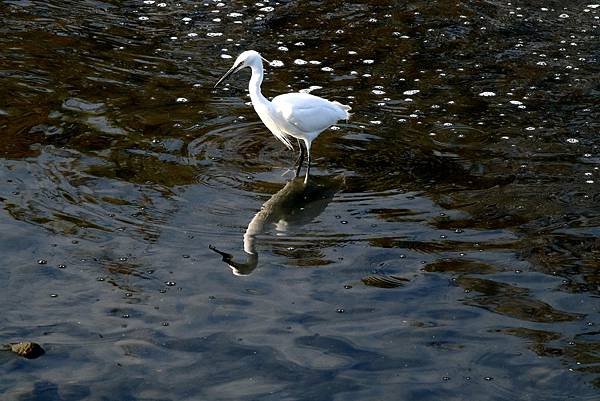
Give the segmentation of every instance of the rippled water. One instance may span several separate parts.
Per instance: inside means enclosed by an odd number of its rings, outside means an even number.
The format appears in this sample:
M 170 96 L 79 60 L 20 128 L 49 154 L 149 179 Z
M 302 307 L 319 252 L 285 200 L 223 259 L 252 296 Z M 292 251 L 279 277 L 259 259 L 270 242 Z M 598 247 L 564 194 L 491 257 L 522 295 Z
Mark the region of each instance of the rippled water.
M 600 383 L 600 171 L 599 4 L 587 1 L 412 1 L 406 2 L 276 1 L 67 1 L 7 0 L 0 2 L 0 202 L 2 305 L 0 343 L 26 340 L 41 343 L 47 353 L 35 361 L 0 352 L 0 392 L 10 400 L 342 400 L 597 400 Z M 353 106 L 353 118 L 325 132 L 314 142 L 312 175 L 307 187 L 292 179 L 294 156 L 263 127 L 248 102 L 246 72 L 241 72 L 220 89 L 212 86 L 242 50 L 255 49 L 280 66 L 268 68 L 263 90 L 266 96 L 302 89 Z

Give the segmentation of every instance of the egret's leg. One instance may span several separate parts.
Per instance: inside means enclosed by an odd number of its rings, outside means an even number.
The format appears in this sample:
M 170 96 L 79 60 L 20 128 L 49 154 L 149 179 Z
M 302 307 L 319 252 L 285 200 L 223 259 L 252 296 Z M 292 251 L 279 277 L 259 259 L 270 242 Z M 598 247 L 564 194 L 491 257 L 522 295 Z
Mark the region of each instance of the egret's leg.
M 299 175 L 304 157 L 304 149 L 299 139 L 297 138 L 298 145 L 300 150 L 300 153 L 298 158 L 296 162 L 297 167 L 295 175 L 296 178 Z
M 305 178 L 304 182 L 305 184 L 307 183 L 310 169 L 311 158 L 310 151 L 311 143 L 308 139 L 304 139 L 305 145 L 306 143 L 307 155 L 307 165 Z

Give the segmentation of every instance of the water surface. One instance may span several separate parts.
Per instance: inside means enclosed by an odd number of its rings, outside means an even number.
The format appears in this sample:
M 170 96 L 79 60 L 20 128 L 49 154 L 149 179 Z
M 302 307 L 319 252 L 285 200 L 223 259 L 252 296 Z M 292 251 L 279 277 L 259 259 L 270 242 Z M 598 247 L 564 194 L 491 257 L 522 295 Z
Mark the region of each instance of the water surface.
M 0 393 L 13 400 L 398 400 L 597 400 L 600 383 L 600 207 L 599 5 L 588 1 L 481 2 L 431 1 L 386 2 L 294 1 L 0 1 L 0 161 L 2 320 L 0 342 L 38 341 L 47 351 L 40 359 L 25 360 L 0 352 Z M 246 88 L 250 72 L 242 71 L 221 88 L 212 87 L 242 50 L 255 49 L 281 66 L 268 68 L 262 91 L 268 98 L 289 91 L 305 90 L 352 106 L 353 117 L 323 133 L 313 144 L 313 165 L 308 187 L 292 180 L 294 156 L 265 129 L 251 108 Z

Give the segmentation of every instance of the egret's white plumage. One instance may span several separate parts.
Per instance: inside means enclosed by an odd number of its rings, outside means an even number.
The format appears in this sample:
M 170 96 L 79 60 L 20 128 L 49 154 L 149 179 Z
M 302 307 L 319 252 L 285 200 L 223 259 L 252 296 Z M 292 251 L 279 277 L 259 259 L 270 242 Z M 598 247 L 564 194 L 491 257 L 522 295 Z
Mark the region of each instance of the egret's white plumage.
M 242 53 L 238 56 L 232 68 L 217 82 L 216 86 L 233 73 L 247 67 L 251 68 L 252 74 L 249 84 L 249 91 L 253 107 L 264 124 L 282 143 L 291 150 L 293 149 L 292 138 L 296 138 L 300 147 L 299 165 L 296 171 L 296 176 L 299 172 L 302 164 L 304 150 L 299 141 L 303 141 L 307 150 L 308 160 L 305 182 L 308 178 L 310 166 L 310 150 L 312 141 L 322 132 L 340 120 L 348 120 L 350 107 L 335 101 L 331 101 L 306 93 L 290 93 L 277 96 L 270 101 L 261 94 L 261 86 L 264 74 L 263 59 L 258 52 L 250 50 Z

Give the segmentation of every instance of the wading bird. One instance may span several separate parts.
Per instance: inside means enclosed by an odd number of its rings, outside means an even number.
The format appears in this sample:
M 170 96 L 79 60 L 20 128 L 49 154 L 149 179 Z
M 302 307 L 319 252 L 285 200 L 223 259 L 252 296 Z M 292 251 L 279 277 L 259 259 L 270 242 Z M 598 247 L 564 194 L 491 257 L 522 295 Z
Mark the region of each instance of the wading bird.
M 351 107 L 335 101 L 331 101 L 306 93 L 290 93 L 277 96 L 270 101 L 261 94 L 261 86 L 264 74 L 263 65 L 263 60 L 269 62 L 254 50 L 245 51 L 239 55 L 230 69 L 215 85 L 215 87 L 232 74 L 246 67 L 251 68 L 252 73 L 249 84 L 249 91 L 253 107 L 265 126 L 289 149 L 294 150 L 290 139 L 295 137 L 301 150 L 297 162 L 296 177 L 299 174 L 304 157 L 304 149 L 299 140 L 304 142 L 307 153 L 307 168 L 304 182 L 307 182 L 310 168 L 311 156 L 311 143 L 322 132 L 340 120 L 348 120 L 350 116 L 349 111 Z

